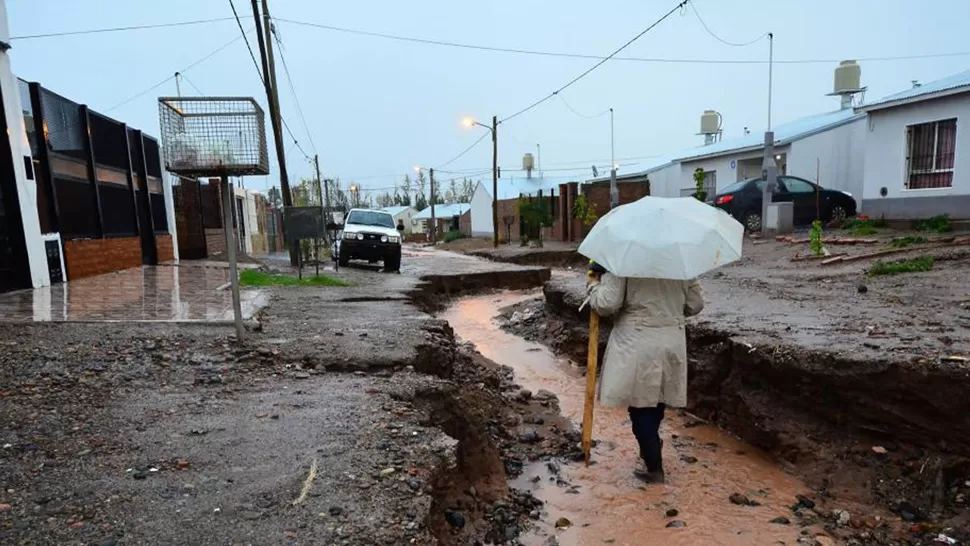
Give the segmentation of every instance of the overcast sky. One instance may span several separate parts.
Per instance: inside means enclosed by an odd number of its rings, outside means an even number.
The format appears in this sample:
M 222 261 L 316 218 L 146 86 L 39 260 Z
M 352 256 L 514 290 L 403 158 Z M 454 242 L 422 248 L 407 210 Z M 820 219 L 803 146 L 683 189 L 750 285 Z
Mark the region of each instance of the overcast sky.
M 494 52 L 398 41 L 278 22 L 283 50 L 313 140 L 307 136 L 281 62 L 277 64 L 283 115 L 307 155 L 319 154 L 323 175 L 377 189 L 394 186 L 417 165 L 439 167 L 473 143 L 485 129 L 464 129 L 459 120 L 468 115 L 490 124 L 491 116 L 506 117 L 545 96 L 592 66 L 595 60 Z M 657 156 L 700 144 L 699 117 L 705 108 L 722 112 L 724 139 L 741 134 L 744 126 L 761 133 L 767 121 L 767 65 L 610 61 L 553 99 L 499 127 L 499 160 L 506 176 L 519 176 L 522 155 L 540 144 L 543 171 L 588 179 L 592 163 L 608 170 L 610 159 L 609 115 L 588 119 L 577 115 L 591 116 L 615 108 L 615 154 L 623 174 L 641 169 Z M 621 0 L 594 2 L 579 0 L 492 0 L 484 2 L 269 0 L 273 17 L 379 33 L 496 47 L 596 55 L 609 54 L 676 5 L 675 0 Z M 830 60 L 968 52 L 969 0 L 695 0 L 697 11 L 715 34 L 730 42 L 748 42 L 767 32 L 775 32 L 775 60 Z M 194 26 L 15 41 L 11 56 L 15 74 L 157 136 L 157 96 L 176 94 L 174 80 L 120 107 L 111 108 L 179 71 L 241 34 L 234 20 Z M 229 0 L 84 0 L 7 0 L 11 36 L 120 26 L 232 17 Z M 768 60 L 767 39 L 746 47 L 731 47 L 710 36 L 689 7 L 663 21 L 620 55 L 681 60 Z M 774 65 L 774 123 L 838 108 L 838 99 L 830 97 L 835 62 Z M 184 73 L 182 94 L 233 95 L 256 96 L 265 108 L 265 96 L 245 44 L 240 40 Z M 970 54 L 914 60 L 860 61 L 869 100 L 908 88 L 911 80 L 927 81 L 970 69 Z M 444 170 L 482 173 L 491 167 L 491 146 L 487 138 Z M 312 168 L 287 135 L 285 147 L 291 180 L 312 176 Z M 277 182 L 274 155 L 272 176 L 247 178 L 247 187 L 263 189 Z M 245 0 L 234 0 L 247 30 L 253 26 L 251 4 Z

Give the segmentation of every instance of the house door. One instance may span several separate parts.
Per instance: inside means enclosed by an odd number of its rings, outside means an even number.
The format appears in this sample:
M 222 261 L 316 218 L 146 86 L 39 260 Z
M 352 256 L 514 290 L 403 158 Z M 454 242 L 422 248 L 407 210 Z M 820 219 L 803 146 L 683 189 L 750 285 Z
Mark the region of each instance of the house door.
M 30 287 L 29 263 L 27 257 L 26 245 L 16 184 L 16 180 L 7 124 L 2 101 L 2 92 L 0 92 L 0 292 Z
M 206 259 L 207 251 L 203 219 L 201 187 L 197 179 L 180 179 L 177 185 L 173 186 L 173 201 L 175 210 L 178 239 L 179 255 L 181 259 Z

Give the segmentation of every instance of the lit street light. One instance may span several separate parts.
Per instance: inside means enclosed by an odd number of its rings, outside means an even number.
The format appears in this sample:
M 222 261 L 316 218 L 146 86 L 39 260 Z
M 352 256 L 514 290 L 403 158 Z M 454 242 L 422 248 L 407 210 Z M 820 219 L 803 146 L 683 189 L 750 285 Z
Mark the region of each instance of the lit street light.
M 497 116 L 493 116 L 492 122 L 491 126 L 485 125 L 469 117 L 464 118 L 462 122 L 465 127 L 470 128 L 476 125 L 487 129 L 491 131 L 493 146 L 493 163 L 492 167 L 493 181 L 493 201 L 492 205 L 493 219 L 493 246 L 497 249 L 499 238 L 497 201 L 497 183 L 498 173 L 497 150 L 497 129 L 498 123 Z

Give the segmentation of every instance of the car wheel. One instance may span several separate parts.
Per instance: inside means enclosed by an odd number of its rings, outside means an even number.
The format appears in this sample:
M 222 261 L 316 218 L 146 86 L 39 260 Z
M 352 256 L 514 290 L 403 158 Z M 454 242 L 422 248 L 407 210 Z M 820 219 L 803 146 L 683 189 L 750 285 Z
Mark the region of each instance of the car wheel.
M 340 267 L 346 267 L 349 263 L 349 256 L 345 256 L 344 254 L 339 254 L 338 257 L 338 263 Z
M 845 207 L 841 205 L 834 205 L 830 210 L 828 216 L 828 221 L 844 221 L 848 217 L 848 213 Z
M 762 229 L 762 218 L 760 213 L 750 212 L 744 216 L 743 224 L 746 230 L 750 232 L 760 232 Z
M 385 271 L 391 272 L 395 272 L 400 270 L 401 257 L 399 254 L 395 256 L 385 258 L 384 263 L 384 267 Z

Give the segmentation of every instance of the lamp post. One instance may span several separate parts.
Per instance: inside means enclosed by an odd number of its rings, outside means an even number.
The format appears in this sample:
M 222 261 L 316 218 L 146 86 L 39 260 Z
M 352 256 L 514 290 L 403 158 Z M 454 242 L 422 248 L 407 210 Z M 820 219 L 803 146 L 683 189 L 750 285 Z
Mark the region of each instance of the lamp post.
M 493 201 L 492 205 L 493 227 L 493 246 L 497 249 L 499 241 L 498 215 L 497 204 L 497 182 L 498 174 L 497 151 L 497 129 L 498 123 L 497 116 L 493 116 L 491 127 L 480 123 L 471 118 L 464 118 L 463 123 L 466 127 L 470 128 L 476 125 L 487 129 L 491 131 L 493 146 L 493 160 L 492 164 L 493 186 Z

